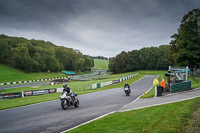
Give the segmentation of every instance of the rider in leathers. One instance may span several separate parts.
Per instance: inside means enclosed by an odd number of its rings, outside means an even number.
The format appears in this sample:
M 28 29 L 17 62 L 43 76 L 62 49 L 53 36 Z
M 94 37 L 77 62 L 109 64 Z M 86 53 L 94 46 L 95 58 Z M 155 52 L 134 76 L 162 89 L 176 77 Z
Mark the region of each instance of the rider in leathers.
M 71 90 L 67 85 L 66 82 L 64 85 L 63 83 L 63 87 L 64 89 L 62 90 L 67 92 L 68 95 L 69 93 L 72 99 L 74 98 L 73 94 Z
M 127 87 L 129 88 L 130 95 L 131 94 L 131 90 L 129 84 L 127 83 L 125 83 L 124 88 Z

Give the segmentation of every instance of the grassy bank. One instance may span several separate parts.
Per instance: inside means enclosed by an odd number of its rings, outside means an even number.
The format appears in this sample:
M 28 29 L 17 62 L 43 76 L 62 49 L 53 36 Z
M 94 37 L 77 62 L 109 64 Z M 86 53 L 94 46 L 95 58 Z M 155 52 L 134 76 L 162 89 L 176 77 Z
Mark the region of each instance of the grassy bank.
M 103 133 L 101 132 L 108 133 L 139 133 L 143 132 L 154 133 L 172 133 L 176 132 L 180 133 L 185 132 L 187 128 L 186 126 L 190 124 L 192 113 L 196 111 L 198 107 L 196 106 L 200 104 L 200 98 L 196 98 L 194 99 L 180 102 L 163 105 L 152 107 L 136 110 L 127 112 L 115 113 L 90 123 L 82 126 L 73 130 L 69 131 L 69 133 L 86 133 L 90 132 L 95 133 Z
M 94 59 L 94 68 L 106 70 L 108 70 L 108 65 L 109 61 L 107 60 Z
M 54 73 L 50 72 L 50 73 L 45 72 L 35 73 L 26 73 L 16 69 L 14 69 L 10 67 L 0 64 L 0 83 L 10 82 L 23 81 L 31 80 L 42 79 L 46 78 L 61 77 L 65 77 L 66 75 L 67 74 L 59 73 Z

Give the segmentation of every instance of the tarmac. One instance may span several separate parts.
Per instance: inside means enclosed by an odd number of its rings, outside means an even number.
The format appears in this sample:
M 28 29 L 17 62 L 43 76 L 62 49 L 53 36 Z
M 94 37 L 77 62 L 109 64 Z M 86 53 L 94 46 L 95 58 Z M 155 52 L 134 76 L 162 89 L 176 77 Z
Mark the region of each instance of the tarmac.
M 137 100 L 135 100 L 119 109 L 117 112 L 122 112 L 134 110 L 148 107 L 160 105 L 171 103 L 187 100 L 195 98 L 200 97 L 200 88 L 196 88 L 196 89 L 189 90 L 187 91 L 172 93 L 167 93 L 162 96 L 158 97 L 150 98 L 140 98 Z

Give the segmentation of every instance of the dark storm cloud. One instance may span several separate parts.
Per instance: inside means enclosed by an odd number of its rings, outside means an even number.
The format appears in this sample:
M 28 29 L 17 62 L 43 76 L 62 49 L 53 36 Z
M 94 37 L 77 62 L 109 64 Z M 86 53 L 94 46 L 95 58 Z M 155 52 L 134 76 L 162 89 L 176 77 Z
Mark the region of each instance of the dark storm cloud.
M 28 38 L 40 39 L 53 42 L 58 45 L 62 45 L 73 48 L 78 49 L 85 54 L 93 55 L 114 56 L 124 50 L 126 51 L 149 46 L 157 46 L 163 44 L 168 44 L 170 41 L 170 36 L 176 32 L 182 18 L 184 14 L 193 9 L 200 7 L 200 2 L 197 0 L 122 0 L 0 0 L 0 33 L 15 36 L 22 36 Z

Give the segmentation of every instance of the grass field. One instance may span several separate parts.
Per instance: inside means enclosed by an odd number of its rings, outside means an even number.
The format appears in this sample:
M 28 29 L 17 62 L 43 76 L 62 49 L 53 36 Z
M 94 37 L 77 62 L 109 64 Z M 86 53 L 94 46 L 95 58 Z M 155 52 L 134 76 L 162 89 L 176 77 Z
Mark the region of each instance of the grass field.
M 26 73 L 17 69 L 12 68 L 8 66 L 1 64 L 0 65 L 0 83 L 12 82 L 23 81 L 33 80 L 40 79 L 48 78 L 59 77 L 64 77 L 68 75 L 61 73 L 52 73 L 54 72 L 49 73 L 45 72 L 33 73 Z M 108 60 L 102 60 L 94 59 L 94 68 L 102 69 L 107 70 L 108 70 Z M 80 75 L 94 73 L 90 71 L 85 71 L 87 72 L 79 72 L 76 74 Z
M 127 112 L 115 113 L 94 121 L 90 123 L 69 131 L 69 133 L 90 133 L 88 132 L 95 133 L 144 133 L 183 133 L 189 129 L 190 129 L 191 124 L 192 114 L 197 111 L 198 108 L 197 108 L 200 103 L 200 98 L 196 98 L 194 99 L 180 102 L 163 105 L 136 110 L 131 111 Z M 196 123 L 197 124 L 197 128 L 198 128 L 198 124 Z
M 109 61 L 107 60 L 94 59 L 94 68 L 106 70 L 108 70 L 108 65 Z
M 40 79 L 49 78 L 58 77 L 62 77 L 66 76 L 66 74 L 60 73 L 51 73 L 53 72 L 49 73 L 44 72 L 36 73 L 26 73 L 16 69 L 14 69 L 5 65 L 0 64 L 0 83 L 11 82 L 22 81 L 33 80 Z
M 192 82 L 192 88 L 196 88 L 200 87 L 200 77 L 189 77 L 189 80 L 193 81 Z

